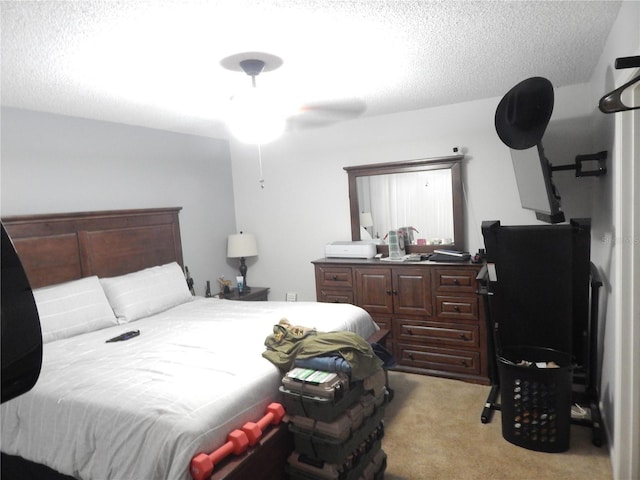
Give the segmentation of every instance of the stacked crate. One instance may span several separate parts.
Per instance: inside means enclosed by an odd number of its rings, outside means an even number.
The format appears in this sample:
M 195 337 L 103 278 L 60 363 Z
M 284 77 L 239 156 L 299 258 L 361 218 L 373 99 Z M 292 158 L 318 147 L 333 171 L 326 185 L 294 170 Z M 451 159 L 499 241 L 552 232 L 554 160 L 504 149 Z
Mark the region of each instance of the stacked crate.
M 347 374 L 297 368 L 293 368 L 283 379 L 280 389 L 289 419 L 289 429 L 293 433 L 295 450 L 288 459 L 288 471 L 292 480 L 382 480 L 386 466 L 386 455 L 380 446 L 384 432 L 383 418 L 388 395 L 385 386 L 385 375 L 382 369 L 364 380 L 351 381 Z

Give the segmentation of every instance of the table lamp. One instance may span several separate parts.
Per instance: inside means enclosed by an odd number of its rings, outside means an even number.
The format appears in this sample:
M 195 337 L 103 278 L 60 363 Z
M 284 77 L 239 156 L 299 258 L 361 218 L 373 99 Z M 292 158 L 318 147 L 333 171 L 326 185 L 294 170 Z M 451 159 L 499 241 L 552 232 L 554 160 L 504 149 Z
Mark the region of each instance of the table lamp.
M 361 239 L 362 240 L 369 239 L 373 239 L 373 231 L 371 232 L 368 231 L 367 228 L 375 226 L 374 225 L 371 212 L 362 212 L 360 215 Z
M 240 258 L 240 264 L 239 271 L 243 278 L 244 291 L 250 291 L 246 281 L 247 267 L 245 261 L 246 257 L 257 256 L 258 254 L 256 238 L 253 234 L 246 234 L 241 232 L 238 234 L 233 234 L 228 236 L 227 249 L 227 257 L 232 258 Z

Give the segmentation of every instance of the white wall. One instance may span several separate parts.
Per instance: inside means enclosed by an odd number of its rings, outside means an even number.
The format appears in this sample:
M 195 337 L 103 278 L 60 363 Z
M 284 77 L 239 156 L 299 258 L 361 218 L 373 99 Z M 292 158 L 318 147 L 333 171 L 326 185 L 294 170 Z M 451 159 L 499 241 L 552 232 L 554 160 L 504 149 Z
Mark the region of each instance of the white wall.
M 640 155 L 636 149 L 635 160 L 626 147 L 629 135 L 635 135 L 635 149 L 640 148 L 640 115 L 638 111 L 604 115 L 595 107 L 602 96 L 629 80 L 634 71 L 629 69 L 615 70 L 614 63 L 617 57 L 640 55 L 640 2 L 623 2 L 618 16 L 590 83 L 589 102 L 594 107 L 591 118 L 595 149 L 609 151 L 609 172 L 596 195 L 592 211 L 592 259 L 599 268 L 604 282 L 604 293 L 601 303 L 601 332 L 600 345 L 602 372 L 601 392 L 602 410 L 611 446 L 611 455 L 615 479 L 640 479 L 640 357 L 638 327 L 640 323 L 637 306 L 634 314 L 634 296 L 636 306 L 639 286 L 632 270 L 638 271 L 638 260 L 632 260 L 633 248 L 637 252 L 640 241 L 637 220 L 634 226 L 633 217 L 638 218 L 637 207 L 634 203 L 634 191 L 638 192 L 638 184 L 633 185 L 634 173 L 636 179 Z M 625 139 L 622 134 L 623 128 L 631 122 L 635 114 L 635 133 L 629 131 Z
M 227 141 L 70 117 L 3 108 L 1 120 L 1 216 L 43 213 L 182 206 L 180 218 L 184 260 L 196 282 L 197 292 L 204 295 L 205 279 L 214 280 L 219 276 L 236 274 L 226 259 L 226 236 L 236 229 L 229 152 Z
M 535 214 L 521 208 L 509 151 L 497 136 L 494 126 L 494 113 L 500 98 L 484 100 L 398 114 L 354 120 L 319 129 L 287 134 L 277 141 L 262 147 L 264 190 L 259 187 L 260 172 L 257 148 L 230 141 L 238 229 L 257 234 L 260 256 L 249 261 L 249 284 L 271 287 L 271 300 L 283 300 L 286 292 L 297 292 L 300 300 L 316 300 L 312 260 L 324 257 L 324 245 L 331 241 L 351 239 L 347 177 L 344 166 L 453 155 L 452 147 L 457 146 L 465 153 L 463 172 L 466 201 L 466 246 L 473 253 L 484 246 L 480 228 L 483 220 L 499 220 L 504 224 L 536 224 Z M 545 138 L 546 152 L 554 164 L 572 163 L 576 154 L 590 152 L 590 135 L 581 131 L 588 111 L 583 100 L 588 90 L 584 84 L 557 89 L 555 110 Z M 558 172 L 555 177 L 564 201 L 567 219 L 588 216 L 588 202 L 583 201 L 597 179 L 577 180 L 572 172 Z M 555 130 L 571 134 L 571 142 L 562 142 Z

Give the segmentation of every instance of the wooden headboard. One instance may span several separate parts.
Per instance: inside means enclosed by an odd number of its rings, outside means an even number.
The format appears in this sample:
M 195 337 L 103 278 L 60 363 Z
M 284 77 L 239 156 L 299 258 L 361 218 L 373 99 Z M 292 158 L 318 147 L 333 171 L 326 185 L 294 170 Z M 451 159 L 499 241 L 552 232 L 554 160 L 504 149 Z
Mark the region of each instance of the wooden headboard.
M 2 221 L 15 246 L 32 288 L 37 288 L 94 275 L 101 277 L 116 276 L 175 261 L 183 267 L 182 249 L 178 215 L 181 207 L 168 208 L 104 211 L 5 217 Z

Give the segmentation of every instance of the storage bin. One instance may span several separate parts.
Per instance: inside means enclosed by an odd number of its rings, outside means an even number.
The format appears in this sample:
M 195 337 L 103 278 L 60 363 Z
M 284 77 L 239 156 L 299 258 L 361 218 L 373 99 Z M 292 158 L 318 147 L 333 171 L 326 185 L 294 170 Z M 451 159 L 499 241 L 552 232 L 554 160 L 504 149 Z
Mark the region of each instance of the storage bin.
M 357 455 L 343 464 L 339 465 L 312 459 L 298 452 L 294 451 L 288 458 L 286 470 L 292 480 L 359 480 L 371 462 L 377 459 L 382 462 L 383 472 L 386 467 L 386 454 L 382 456 L 378 453 L 381 449 L 381 441 L 378 440 L 369 445 L 369 449 L 365 452 Z
M 382 480 L 384 477 L 384 473 L 386 469 L 387 463 L 387 456 L 384 450 L 380 449 L 374 456 L 368 465 L 366 466 L 358 480 Z
M 502 424 L 503 437 L 513 444 L 532 450 L 547 452 L 561 452 L 569 449 L 570 433 L 572 389 L 572 368 L 570 355 L 553 349 L 525 346 L 503 347 L 497 359 L 500 381 Z M 519 365 L 521 361 L 536 363 L 554 362 L 558 368 L 541 368 Z
M 342 373 L 328 372 L 310 369 L 295 367 L 288 372 L 282 379 L 282 384 L 285 389 L 292 392 L 337 401 L 341 399 L 345 392 L 349 390 L 350 383 L 348 374 Z
M 288 414 L 292 416 L 302 416 L 309 417 L 321 422 L 333 422 L 349 408 L 360 400 L 365 410 L 364 416 L 370 415 L 374 408 L 390 400 L 390 394 L 386 386 L 386 376 L 384 370 L 380 369 L 365 379 L 352 382 L 345 373 L 337 373 L 317 371 L 295 367 L 283 377 L 282 384 L 280 390 L 282 401 Z M 313 381 L 308 380 L 307 373 L 317 375 Z
M 307 433 L 314 433 L 325 438 L 330 438 L 339 441 L 344 441 L 348 439 L 352 432 L 360 428 L 365 417 L 363 405 L 359 402 L 350 407 L 333 422 L 322 422 L 310 417 L 294 415 L 289 417 L 289 429 L 292 431 L 301 431 Z
M 359 450 L 368 450 L 370 444 L 381 439 L 384 435 L 384 426 L 382 421 L 384 414 L 384 407 L 379 407 L 372 415 L 365 419 L 359 427 L 351 433 L 349 437 L 345 439 L 333 438 L 314 431 L 302 430 L 289 422 L 289 429 L 294 435 L 294 447 L 296 451 L 308 458 L 334 464 L 344 463 L 345 459 Z
M 361 397 L 365 392 L 362 380 L 357 382 L 351 382 L 348 391 L 343 391 L 339 400 L 304 394 L 292 391 L 282 386 L 279 387 L 283 404 L 286 410 L 289 415 L 298 415 L 310 417 L 316 420 L 326 422 L 331 422 L 337 419 L 341 415 Z

